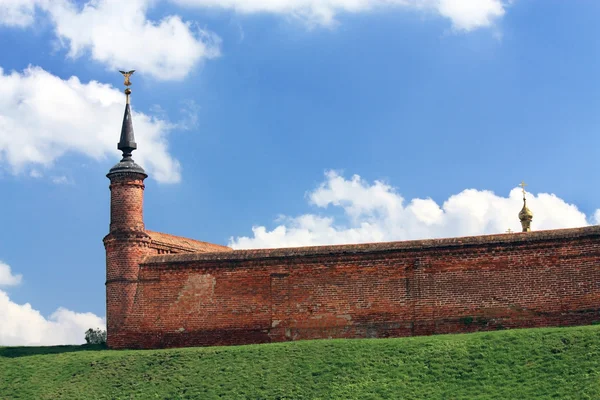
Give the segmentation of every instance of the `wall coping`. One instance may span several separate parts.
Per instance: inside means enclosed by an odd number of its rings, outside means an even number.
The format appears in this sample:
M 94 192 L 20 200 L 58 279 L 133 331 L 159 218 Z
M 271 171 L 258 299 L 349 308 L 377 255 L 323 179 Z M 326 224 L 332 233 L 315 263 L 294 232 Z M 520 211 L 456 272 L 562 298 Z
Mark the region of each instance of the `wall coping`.
M 187 252 L 200 253 L 231 251 L 234 250 L 226 246 L 191 239 L 155 231 L 146 230 L 145 232 L 150 236 L 152 243 L 159 246 L 163 246 L 176 249 Z
M 150 256 L 143 260 L 142 265 L 149 266 L 158 266 L 166 264 L 182 264 L 200 261 L 236 261 L 325 256 L 352 255 L 369 253 L 373 254 L 398 251 L 411 251 L 468 247 L 491 245 L 515 245 L 542 242 L 548 242 L 565 239 L 573 239 L 600 236 L 600 226 L 588 226 L 586 227 L 539 231 L 524 233 L 499 234 L 422 240 L 417 240 L 373 243 L 284 248 L 266 249 L 237 250 L 226 252 L 200 253 L 171 254 Z

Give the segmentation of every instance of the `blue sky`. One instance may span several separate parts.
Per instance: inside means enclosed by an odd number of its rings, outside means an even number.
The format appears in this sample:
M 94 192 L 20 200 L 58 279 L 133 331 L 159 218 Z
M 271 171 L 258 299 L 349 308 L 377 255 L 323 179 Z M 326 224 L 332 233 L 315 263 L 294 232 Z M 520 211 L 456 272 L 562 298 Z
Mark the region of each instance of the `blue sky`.
M 145 201 L 146 228 L 240 248 L 361 242 L 496 233 L 519 229 L 517 214 L 522 204 L 518 182 L 528 181 L 528 204 L 534 213 L 533 230 L 596 224 L 600 194 L 593 184 L 600 123 L 600 51 L 597 2 L 566 2 L 559 0 L 407 0 L 282 0 L 278 3 L 259 0 L 168 0 L 94 1 L 0 0 L 0 187 L 0 344 L 69 343 L 83 340 L 84 325 L 103 324 L 105 260 L 102 238 L 108 231 L 109 194 L 106 173 L 119 158 L 117 145 L 124 103 L 121 69 L 137 69 L 132 78 L 134 127 L 140 149 L 133 156 L 149 173 Z

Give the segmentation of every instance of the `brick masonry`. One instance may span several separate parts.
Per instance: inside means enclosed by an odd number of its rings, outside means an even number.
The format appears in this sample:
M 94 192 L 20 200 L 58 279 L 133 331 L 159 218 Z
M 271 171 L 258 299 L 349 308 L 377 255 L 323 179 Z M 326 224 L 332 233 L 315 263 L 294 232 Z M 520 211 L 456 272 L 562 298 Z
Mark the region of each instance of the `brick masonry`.
M 447 239 L 354 245 L 265 250 L 224 251 L 213 247 L 209 253 L 191 252 L 177 254 L 159 253 L 142 237 L 126 238 L 122 247 L 113 243 L 107 246 L 107 268 L 116 270 L 127 282 L 107 285 L 109 346 L 113 348 L 150 348 L 260 343 L 308 339 L 339 338 L 379 338 L 526 327 L 559 326 L 587 324 L 600 319 L 600 226 L 583 228 Z

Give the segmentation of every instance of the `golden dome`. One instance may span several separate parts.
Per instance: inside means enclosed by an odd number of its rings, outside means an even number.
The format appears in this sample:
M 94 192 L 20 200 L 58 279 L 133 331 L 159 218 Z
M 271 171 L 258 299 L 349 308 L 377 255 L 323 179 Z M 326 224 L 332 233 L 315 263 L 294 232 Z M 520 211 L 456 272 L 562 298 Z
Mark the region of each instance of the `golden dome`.
M 525 199 L 524 198 L 524 203 L 523 207 L 519 213 L 518 215 L 520 220 L 528 219 L 532 219 L 533 215 L 532 211 L 527 207 Z
M 523 232 L 531 232 L 531 222 L 533 218 L 533 213 L 528 208 L 526 202 L 526 193 L 525 189 L 526 183 L 522 181 L 520 185 L 523 192 L 523 207 L 519 213 L 519 218 L 521 222 Z

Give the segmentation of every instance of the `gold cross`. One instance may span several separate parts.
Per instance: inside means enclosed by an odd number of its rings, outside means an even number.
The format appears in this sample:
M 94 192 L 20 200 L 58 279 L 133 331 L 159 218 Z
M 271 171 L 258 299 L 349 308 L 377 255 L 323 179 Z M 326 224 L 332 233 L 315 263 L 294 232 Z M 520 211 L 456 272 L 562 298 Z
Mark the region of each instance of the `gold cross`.
M 527 186 L 527 185 L 523 180 L 519 186 L 523 189 L 522 190 L 524 195 L 525 195 L 525 186 Z
M 513 233 L 513 232 L 510 228 L 505 232 L 508 233 Z

